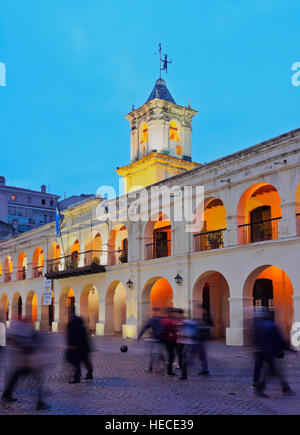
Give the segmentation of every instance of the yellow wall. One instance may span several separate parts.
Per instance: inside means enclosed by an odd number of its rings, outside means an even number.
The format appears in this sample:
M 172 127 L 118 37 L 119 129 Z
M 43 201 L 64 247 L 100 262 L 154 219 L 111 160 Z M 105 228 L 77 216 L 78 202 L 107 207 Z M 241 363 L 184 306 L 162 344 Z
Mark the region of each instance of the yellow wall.
M 226 211 L 224 206 L 216 206 L 218 207 L 213 207 L 209 209 L 206 209 L 204 213 L 204 220 L 206 224 L 203 228 L 203 232 L 209 231 L 213 231 L 223 229 L 227 228 L 226 227 Z

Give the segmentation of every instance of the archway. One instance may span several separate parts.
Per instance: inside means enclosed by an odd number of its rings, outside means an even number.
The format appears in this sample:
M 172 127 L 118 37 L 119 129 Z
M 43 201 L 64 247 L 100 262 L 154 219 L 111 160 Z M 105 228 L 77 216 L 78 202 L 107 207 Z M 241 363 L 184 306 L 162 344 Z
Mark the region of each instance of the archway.
M 105 305 L 105 334 L 120 334 L 122 331 L 122 325 L 126 324 L 126 307 L 127 293 L 124 285 L 119 281 L 114 281 L 109 287 L 106 294 Z
M 14 294 L 12 302 L 12 320 L 20 320 L 22 319 L 23 305 L 22 298 L 20 294 L 18 292 Z
M 163 311 L 168 307 L 173 307 L 173 290 L 168 280 L 162 277 L 153 277 L 145 284 L 142 295 L 141 318 L 142 322 L 144 322 L 153 314 L 152 309 L 157 308 Z
M 66 268 L 69 269 L 76 269 L 79 267 L 80 253 L 80 244 L 78 239 L 73 243 L 70 254 L 66 259 Z
M 66 328 L 67 324 L 69 320 L 69 307 L 74 306 L 75 304 L 75 295 L 73 289 L 70 287 L 66 287 L 62 292 L 60 296 L 59 305 L 59 325 L 58 327 L 59 331 L 64 331 Z
M 226 336 L 226 328 L 230 326 L 229 307 L 230 290 L 226 279 L 222 274 L 216 271 L 207 271 L 198 278 L 193 288 L 193 303 L 192 308 L 193 318 L 198 318 L 203 315 L 208 321 L 208 315 L 213 324 L 211 331 L 213 337 L 217 338 Z
M 59 244 L 53 242 L 50 247 L 49 250 L 48 254 L 47 269 L 48 273 L 55 272 L 59 271 L 59 266 L 61 259 L 61 250 Z
M 120 224 L 115 228 L 111 231 L 109 238 L 108 249 L 108 265 L 114 265 L 128 262 L 128 232 L 125 226 Z
M 44 253 L 42 248 L 38 247 L 39 248 L 36 248 L 33 255 L 32 268 L 32 278 L 39 278 L 43 276 L 44 260 Z
M 11 257 L 9 256 L 7 257 L 6 258 L 4 264 L 4 282 L 11 282 L 12 280 L 13 266 L 13 262 Z
M 37 297 L 34 291 L 30 291 L 27 296 L 26 300 L 25 315 L 27 319 L 31 319 L 33 323 L 37 321 Z
M 145 259 L 151 259 L 160 258 L 164 257 L 171 256 L 171 223 L 170 219 L 166 214 L 161 212 L 156 216 L 152 217 L 147 223 L 145 227 L 144 235 L 145 247 Z
M 102 248 L 102 239 L 100 233 L 97 233 L 92 239 L 91 235 L 90 235 L 85 245 L 84 264 L 87 265 L 91 265 L 92 263 L 101 264 Z
M 17 280 L 24 280 L 26 279 L 27 267 L 27 256 L 25 252 L 23 252 L 19 255 L 18 259 L 17 276 Z
M 87 284 L 82 291 L 80 301 L 80 313 L 84 320 L 86 324 L 88 330 L 90 334 L 95 334 L 96 330 L 96 325 L 99 321 L 99 295 L 96 287 L 91 284 Z
M 254 309 L 258 310 L 263 306 L 267 307 L 274 313 L 274 320 L 286 338 L 289 339 L 294 316 L 293 299 L 293 286 L 291 281 L 287 274 L 281 269 L 277 267 L 268 265 L 264 265 L 254 270 L 248 277 L 245 282 L 243 291 L 244 297 L 244 318 L 245 340 L 247 343 L 249 331 L 249 318 L 251 319 Z
M 3 294 L 1 298 L 0 305 L 0 323 L 1 321 L 4 325 L 9 319 L 9 300 L 7 295 L 5 294 Z
M 278 237 L 278 222 L 282 216 L 280 195 L 275 187 L 267 183 L 258 183 L 248 188 L 242 196 L 239 202 L 237 212 L 238 238 L 238 243 L 240 244 L 253 243 L 261 241 L 277 239 Z
M 226 229 L 227 225 L 226 220 L 226 210 L 224 205 L 222 201 L 217 198 L 213 197 L 211 198 L 206 198 L 204 202 L 204 210 L 201 217 L 202 225 L 201 231 L 194 234 L 194 251 L 197 252 L 205 250 L 217 249 L 223 247 L 223 234 Z M 200 219 L 200 216 L 195 219 Z

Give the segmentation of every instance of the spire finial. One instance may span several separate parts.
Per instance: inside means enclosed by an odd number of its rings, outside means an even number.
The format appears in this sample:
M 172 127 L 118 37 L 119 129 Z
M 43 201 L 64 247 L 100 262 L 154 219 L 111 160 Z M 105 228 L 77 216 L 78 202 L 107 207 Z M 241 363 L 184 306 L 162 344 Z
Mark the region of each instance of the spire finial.
M 166 54 L 164 54 L 162 58 L 162 45 L 163 44 L 159 43 L 159 53 L 155 53 L 156 55 L 159 54 L 160 70 L 160 80 L 162 77 L 162 71 L 166 71 L 167 74 L 168 72 L 168 64 L 170 64 L 172 63 L 172 59 L 168 60 L 168 55 Z

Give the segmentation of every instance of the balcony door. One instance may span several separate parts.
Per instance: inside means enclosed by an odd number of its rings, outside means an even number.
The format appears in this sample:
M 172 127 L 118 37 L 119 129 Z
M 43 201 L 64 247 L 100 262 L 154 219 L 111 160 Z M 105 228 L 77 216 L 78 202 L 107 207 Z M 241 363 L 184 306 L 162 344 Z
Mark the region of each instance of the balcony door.
M 271 210 L 271 206 L 262 206 L 255 209 L 250 213 L 251 235 L 251 241 L 252 243 L 260 241 L 272 239 L 272 233 Z
M 171 226 L 167 226 L 169 227 L 164 227 L 154 230 L 154 238 L 155 258 L 159 258 L 166 257 L 171 255 L 171 245 L 170 247 L 171 239 Z

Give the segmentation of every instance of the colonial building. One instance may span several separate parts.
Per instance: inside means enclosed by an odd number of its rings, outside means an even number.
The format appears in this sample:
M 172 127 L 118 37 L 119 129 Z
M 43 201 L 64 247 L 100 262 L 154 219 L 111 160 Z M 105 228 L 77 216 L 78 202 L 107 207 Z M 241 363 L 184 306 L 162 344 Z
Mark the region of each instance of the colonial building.
M 189 107 L 177 106 L 163 81 L 159 79 L 147 103 L 127 116 L 131 126 L 131 163 L 118 170 L 127 182 L 127 193 L 118 199 L 119 218 L 113 216 L 112 201 L 104 201 L 96 196 L 69 207 L 63 212 L 62 236 L 57 238 L 54 223 L 49 223 L 0 243 L 1 278 L 0 291 L 0 319 L 7 324 L 21 315 L 32 316 L 37 328 L 61 332 L 66 326 L 68 305 L 74 304 L 78 313 L 84 317 L 91 332 L 99 335 L 121 333 L 126 337 L 136 337 L 138 329 L 151 312 L 151 307 L 175 306 L 183 308 L 191 316 L 197 316 L 201 305 L 205 307 L 214 323 L 213 332 L 214 337 L 224 337 L 228 345 L 241 345 L 247 342 L 247 321 L 255 306 L 265 305 L 274 310 L 275 320 L 288 337 L 293 321 L 300 321 L 300 269 L 298 265 L 300 242 L 300 128 L 207 164 L 199 165 L 192 162 L 192 119 L 196 112 Z M 174 192 L 187 186 L 204 186 L 204 204 L 195 207 L 196 221 L 203 221 L 203 226 L 190 232 L 184 220 L 176 219 L 175 196 L 171 195 L 170 208 L 160 201 L 154 211 L 150 206 L 152 189 L 170 189 Z M 52 280 L 52 305 L 43 305 L 44 277 Z M 141 209 L 153 210 L 149 213 L 141 213 Z M 139 214 L 145 219 L 134 219 Z

